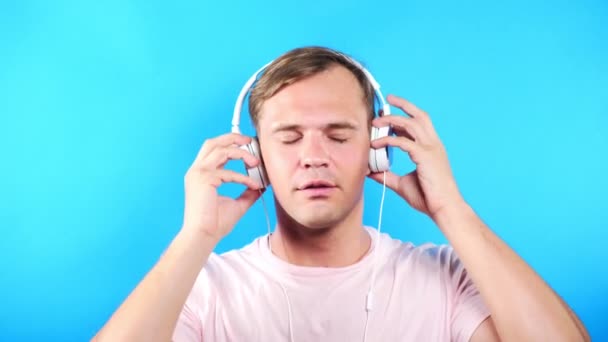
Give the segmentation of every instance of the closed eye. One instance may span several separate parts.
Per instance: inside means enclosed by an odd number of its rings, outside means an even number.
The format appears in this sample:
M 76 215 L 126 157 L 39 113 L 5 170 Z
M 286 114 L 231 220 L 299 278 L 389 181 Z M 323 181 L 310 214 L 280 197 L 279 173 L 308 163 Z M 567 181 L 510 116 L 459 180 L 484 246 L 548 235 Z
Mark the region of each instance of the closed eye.
M 296 142 L 301 139 L 298 137 L 299 138 L 286 139 L 282 139 L 281 142 L 282 143 L 287 145 L 296 143 Z
M 279 137 L 280 142 L 284 144 L 292 144 L 300 140 L 301 139 L 301 135 L 293 133 L 289 133 L 287 134 L 283 134 L 283 135 Z

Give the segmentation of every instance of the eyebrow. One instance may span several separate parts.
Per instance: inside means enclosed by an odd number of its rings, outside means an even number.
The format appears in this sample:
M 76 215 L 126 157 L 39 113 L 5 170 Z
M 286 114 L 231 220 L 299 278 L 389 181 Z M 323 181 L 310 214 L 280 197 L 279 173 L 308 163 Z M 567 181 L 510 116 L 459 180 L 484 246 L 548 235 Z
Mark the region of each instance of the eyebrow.
M 335 122 L 325 125 L 324 130 L 335 130 L 340 129 L 355 130 L 357 127 L 357 125 L 351 122 L 345 121 Z M 277 124 L 274 128 L 273 126 L 272 132 L 275 133 L 283 131 L 290 131 L 302 129 L 302 125 L 298 124 L 291 124 L 287 123 L 285 124 Z

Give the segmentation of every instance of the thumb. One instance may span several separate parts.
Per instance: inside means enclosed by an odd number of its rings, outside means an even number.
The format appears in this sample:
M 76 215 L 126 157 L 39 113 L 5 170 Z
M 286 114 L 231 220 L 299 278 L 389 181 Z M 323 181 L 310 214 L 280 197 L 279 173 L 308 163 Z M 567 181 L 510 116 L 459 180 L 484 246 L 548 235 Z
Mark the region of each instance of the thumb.
M 399 180 L 399 176 L 389 170 L 390 171 L 386 171 L 386 186 L 393 190 L 396 190 L 398 186 Z M 367 176 L 380 184 L 383 184 L 384 180 L 384 172 L 378 172 L 374 173 L 371 173 Z
M 257 200 L 265 191 L 265 189 L 262 190 L 246 188 L 248 189 L 244 190 L 238 198 L 236 198 L 236 201 L 241 212 L 241 213 L 245 213 Z

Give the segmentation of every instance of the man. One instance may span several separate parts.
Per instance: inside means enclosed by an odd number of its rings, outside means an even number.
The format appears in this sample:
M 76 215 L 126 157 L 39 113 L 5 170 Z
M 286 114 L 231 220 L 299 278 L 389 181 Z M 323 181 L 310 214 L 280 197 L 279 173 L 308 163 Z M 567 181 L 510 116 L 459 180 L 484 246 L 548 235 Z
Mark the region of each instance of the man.
M 520 257 L 487 228 L 462 197 L 451 172 L 446 152 L 427 114 L 399 96 L 388 96 L 388 102 L 406 114 L 374 117 L 374 91 L 362 70 L 339 52 L 316 46 L 289 51 L 268 66 L 250 94 L 250 112 L 258 135 L 263 161 L 240 147 L 251 142 L 251 137 L 231 133 L 206 141 L 185 177 L 185 209 L 183 227 L 155 266 L 93 339 L 102 341 L 355 341 L 590 341 L 586 330 L 573 312 Z M 451 247 L 403 243 L 362 225 L 363 202 L 362 191 L 366 176 L 385 184 L 414 208 L 428 215 L 448 239 Z M 242 249 L 218 255 L 211 252 L 261 194 L 260 184 L 245 175 L 223 169 L 227 160 L 242 159 L 248 168 L 264 165 L 275 196 L 277 223 L 274 233 L 261 237 Z M 368 162 L 369 151 L 389 146 L 405 151 L 416 165 L 416 171 L 406 175 L 369 171 Z M 240 183 L 248 187 L 236 200 L 218 195 L 217 188 L 225 182 Z M 370 127 L 391 126 L 396 134 L 370 141 Z

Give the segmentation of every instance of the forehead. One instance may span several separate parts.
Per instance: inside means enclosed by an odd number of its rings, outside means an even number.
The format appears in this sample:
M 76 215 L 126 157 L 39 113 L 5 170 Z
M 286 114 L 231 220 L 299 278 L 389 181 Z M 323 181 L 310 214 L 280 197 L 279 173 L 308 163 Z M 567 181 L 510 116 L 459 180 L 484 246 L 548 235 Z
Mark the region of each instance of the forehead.
M 261 107 L 259 123 L 260 127 L 269 126 L 274 124 L 287 122 L 303 125 L 323 124 L 328 122 L 337 120 L 362 122 L 367 120 L 367 106 L 362 88 L 353 74 L 344 67 L 336 66 L 307 78 L 298 81 L 283 88 L 272 97 L 264 102 Z

